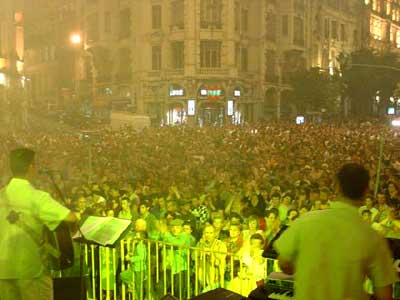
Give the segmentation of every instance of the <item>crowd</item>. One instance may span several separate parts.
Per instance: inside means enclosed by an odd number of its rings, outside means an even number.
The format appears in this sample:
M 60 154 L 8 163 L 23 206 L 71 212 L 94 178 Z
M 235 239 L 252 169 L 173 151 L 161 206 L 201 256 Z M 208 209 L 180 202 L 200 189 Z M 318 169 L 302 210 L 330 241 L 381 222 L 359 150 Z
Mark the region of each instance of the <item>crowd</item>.
M 252 274 L 251 283 L 254 288 L 263 282 L 265 272 L 270 272 L 274 266 L 268 265 L 268 270 L 263 270 L 265 262 L 261 255 L 264 248 L 275 236 L 283 224 L 288 225 L 303 214 L 313 210 L 328 209 L 336 194 L 335 173 L 345 162 L 357 162 L 363 164 L 371 174 L 370 191 L 360 212 L 365 220 L 385 236 L 400 238 L 399 193 L 398 179 L 400 168 L 398 161 L 398 132 L 383 122 L 373 121 L 364 123 L 306 124 L 301 126 L 284 123 L 267 123 L 219 128 L 211 127 L 202 128 L 178 127 L 149 128 L 139 132 L 128 128 L 115 132 L 106 129 L 83 133 L 38 133 L 24 132 L 12 135 L 2 134 L 0 168 L 3 185 L 8 181 L 7 155 L 10 149 L 22 145 L 32 147 L 38 154 L 38 167 L 42 171 L 35 185 L 53 192 L 55 198 L 64 198 L 68 206 L 80 215 L 112 216 L 133 220 L 133 236 L 186 247 L 197 247 L 209 250 L 214 254 L 198 258 L 208 263 L 199 263 L 198 275 L 201 289 L 230 285 L 231 289 L 235 288 L 234 278 L 249 279 L 248 274 Z M 174 251 L 172 261 L 163 261 L 163 266 L 178 276 L 187 276 L 187 257 Z M 130 271 L 142 277 L 147 251 L 139 246 L 125 258 L 133 264 Z M 251 270 L 245 275 L 231 269 L 232 261 L 242 264 L 241 270 Z M 119 277 L 127 282 L 133 273 L 124 273 Z M 49 175 L 53 178 L 60 191 L 55 190 Z M 143 292 L 138 285 L 135 292 Z

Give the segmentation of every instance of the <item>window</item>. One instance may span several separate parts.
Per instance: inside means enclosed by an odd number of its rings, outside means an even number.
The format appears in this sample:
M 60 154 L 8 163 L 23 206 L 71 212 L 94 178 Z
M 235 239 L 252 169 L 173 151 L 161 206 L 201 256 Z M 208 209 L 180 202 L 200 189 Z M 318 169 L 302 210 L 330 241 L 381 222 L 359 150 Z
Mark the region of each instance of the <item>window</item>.
M 162 20 L 162 14 L 161 5 L 153 5 L 152 8 L 152 29 L 159 29 L 161 28 Z
M 131 52 L 130 48 L 125 47 L 119 49 L 118 58 L 119 63 L 118 70 L 117 75 L 116 73 L 117 80 L 130 80 L 131 78 Z
M 289 34 L 289 20 L 288 15 L 283 15 L 282 18 L 282 35 L 284 36 L 288 36 Z
M 119 37 L 122 38 L 127 38 L 130 36 L 131 32 L 131 14 L 130 9 L 127 8 L 120 11 L 120 18 L 119 31 Z
M 111 13 L 109 12 L 105 12 L 104 17 L 104 32 L 106 33 L 110 33 L 111 31 Z
M 345 24 L 341 24 L 340 36 L 340 40 L 343 41 L 347 41 L 347 37 L 346 28 Z
M 304 0 L 294 0 L 294 9 L 297 11 L 304 11 L 305 9 L 305 5 Z
M 248 49 L 246 48 L 242 48 L 240 49 L 241 55 L 240 54 L 241 60 L 241 71 L 246 72 L 248 71 Z
M 176 0 L 172 2 L 171 7 L 171 14 L 170 12 L 171 18 L 171 24 L 172 28 L 184 29 L 184 1 L 182 0 Z
M 220 68 L 221 66 L 221 42 L 217 41 L 201 41 L 200 46 L 200 67 L 203 68 Z
M 331 22 L 332 29 L 331 27 L 331 38 L 337 40 L 338 38 L 338 22 L 333 20 Z
M 324 23 L 324 37 L 325 39 L 329 39 L 330 37 L 330 23 L 328 18 L 325 18 Z
M 240 45 L 239 43 L 235 43 L 235 67 L 239 69 L 240 63 Z
M 276 55 L 275 51 L 271 50 L 267 50 L 265 56 L 266 61 L 265 80 L 269 82 L 274 82 L 277 80 L 276 63 Z
M 293 40 L 294 44 L 301 46 L 304 46 L 304 41 L 305 43 L 304 36 L 304 20 L 300 17 L 296 16 L 295 18 L 294 16 L 294 25 L 293 23 L 294 31 L 294 35 Z
M 201 8 L 200 15 L 201 13 L 200 19 L 201 25 L 200 23 L 202 29 L 213 27 L 211 28 L 221 29 L 222 27 L 222 0 L 201 0 Z
M 237 2 L 235 2 L 235 31 L 239 31 L 240 29 L 240 4 Z
M 270 12 L 267 13 L 266 22 L 266 39 L 269 41 L 275 41 L 276 39 L 276 15 L 275 13 L 270 11 Z
M 152 70 L 157 71 L 161 70 L 161 47 L 159 46 L 152 46 Z
M 2 20 L 0 20 L 0 56 L 2 56 L 2 52 L 3 48 L 2 49 L 3 37 L 3 29 Z
M 176 41 L 171 43 L 172 63 L 172 68 L 175 69 L 183 69 L 184 67 L 184 42 L 182 41 Z
M 248 31 L 248 9 L 242 9 L 241 14 L 241 31 L 246 32 Z
M 99 37 L 98 26 L 98 16 L 96 13 L 89 16 L 88 15 L 87 22 L 87 37 L 88 41 L 97 41 Z
M 353 33 L 353 43 L 354 45 L 358 45 L 359 43 L 359 34 L 358 30 L 354 30 Z

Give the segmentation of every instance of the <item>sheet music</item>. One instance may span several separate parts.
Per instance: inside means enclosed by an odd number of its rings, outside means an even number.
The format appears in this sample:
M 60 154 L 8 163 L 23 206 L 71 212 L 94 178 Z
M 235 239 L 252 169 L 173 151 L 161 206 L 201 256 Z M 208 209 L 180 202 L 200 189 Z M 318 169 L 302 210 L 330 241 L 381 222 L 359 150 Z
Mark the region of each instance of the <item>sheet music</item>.
M 87 241 L 94 242 L 100 245 L 105 246 L 111 246 L 115 244 L 121 236 L 131 224 L 131 220 L 122 219 L 111 217 L 101 217 L 89 216 L 81 227 L 81 232 Z M 79 238 L 79 235 L 75 237 Z

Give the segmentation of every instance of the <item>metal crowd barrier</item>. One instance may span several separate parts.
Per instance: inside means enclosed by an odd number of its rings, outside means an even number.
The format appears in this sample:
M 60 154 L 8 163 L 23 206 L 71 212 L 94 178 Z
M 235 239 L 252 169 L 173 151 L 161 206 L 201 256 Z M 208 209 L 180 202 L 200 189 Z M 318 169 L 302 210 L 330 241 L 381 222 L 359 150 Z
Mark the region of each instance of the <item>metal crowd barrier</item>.
M 85 246 L 85 258 L 90 284 L 87 290 L 88 299 L 97 300 L 111 300 L 161 299 L 164 295 L 169 294 L 181 300 L 189 299 L 206 291 L 221 287 L 231 290 L 244 296 L 248 296 L 249 292 L 257 287 L 253 268 L 249 268 L 242 257 L 226 252 L 217 252 L 206 249 L 194 247 L 182 247 L 158 241 L 148 240 L 138 240 L 129 239 L 121 241 L 117 248 L 90 246 Z M 263 263 L 258 263 L 258 277 L 267 278 L 267 274 L 277 270 L 277 261 L 261 258 Z M 132 263 L 128 254 L 135 256 Z

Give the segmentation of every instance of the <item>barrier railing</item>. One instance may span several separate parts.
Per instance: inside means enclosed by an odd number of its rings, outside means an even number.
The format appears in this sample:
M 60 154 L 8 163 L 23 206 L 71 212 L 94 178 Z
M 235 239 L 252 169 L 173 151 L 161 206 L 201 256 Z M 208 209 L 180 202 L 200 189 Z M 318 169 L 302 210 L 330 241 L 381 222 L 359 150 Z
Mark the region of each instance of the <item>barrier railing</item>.
M 249 248 L 238 253 L 220 252 L 205 248 L 193 247 L 183 247 L 158 241 L 148 240 L 127 239 L 121 241 L 117 248 L 98 247 L 93 245 L 85 247 L 85 261 L 88 265 L 88 274 L 90 278 L 90 287 L 88 287 L 88 299 L 99 300 L 108 300 L 161 299 L 164 295 L 169 294 L 181 300 L 189 299 L 206 291 L 221 287 L 246 296 L 257 287 L 257 281 L 265 279 L 270 272 L 277 269 L 276 261 L 262 258 L 261 251 Z

